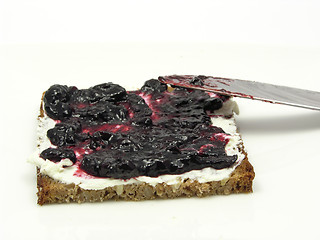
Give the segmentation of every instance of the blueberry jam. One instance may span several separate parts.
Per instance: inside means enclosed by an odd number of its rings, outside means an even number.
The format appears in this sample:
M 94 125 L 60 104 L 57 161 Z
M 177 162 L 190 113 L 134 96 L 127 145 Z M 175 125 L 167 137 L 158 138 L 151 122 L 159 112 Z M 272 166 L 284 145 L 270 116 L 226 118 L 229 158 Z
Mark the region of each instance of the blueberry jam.
M 228 141 L 228 135 L 220 128 L 212 126 L 209 114 L 222 107 L 223 101 L 227 100 L 224 96 L 210 97 L 208 93 L 198 90 L 193 90 L 177 87 L 172 90 L 168 90 L 166 85 L 152 78 L 142 86 L 141 90 L 128 92 L 122 87 L 116 84 L 110 83 L 101 84 L 87 89 L 81 89 L 60 85 L 54 85 L 47 90 L 44 96 L 44 108 L 47 115 L 56 121 L 55 127 L 47 131 L 47 135 L 51 142 L 57 148 L 48 148 L 41 153 L 40 157 L 56 162 L 68 158 L 87 174 L 97 177 L 108 177 L 122 179 L 127 179 L 140 176 L 156 177 L 165 174 L 179 174 L 208 167 L 220 169 L 232 166 L 237 159 L 236 155 L 226 156 L 225 147 Z M 200 76 L 192 81 L 196 84 L 201 85 L 202 77 Z

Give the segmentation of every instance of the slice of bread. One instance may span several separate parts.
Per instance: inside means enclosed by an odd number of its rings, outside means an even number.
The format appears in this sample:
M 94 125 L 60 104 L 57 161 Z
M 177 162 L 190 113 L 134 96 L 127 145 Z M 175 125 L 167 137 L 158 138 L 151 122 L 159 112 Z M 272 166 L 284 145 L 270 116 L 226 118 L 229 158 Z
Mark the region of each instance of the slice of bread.
M 252 184 L 255 174 L 252 165 L 248 162 L 247 154 L 243 146 L 242 139 L 237 147 L 244 158 L 241 162 L 228 177 L 218 181 L 212 181 L 200 182 L 194 179 L 184 179 L 174 184 L 163 182 L 155 184 L 150 184 L 146 182 L 140 182 L 129 184 L 120 184 L 112 186 L 108 186 L 102 189 L 88 189 L 82 188 L 78 183 L 65 183 L 56 179 L 42 171 L 37 165 L 37 171 L 38 205 L 53 203 L 62 203 L 75 202 L 79 203 L 90 202 L 100 202 L 111 199 L 118 200 L 131 200 L 135 201 L 155 199 L 155 198 L 166 199 L 181 197 L 203 197 L 211 195 L 226 195 L 234 193 L 248 193 L 252 192 Z M 43 109 L 43 101 L 41 104 L 39 119 L 45 118 L 45 113 Z

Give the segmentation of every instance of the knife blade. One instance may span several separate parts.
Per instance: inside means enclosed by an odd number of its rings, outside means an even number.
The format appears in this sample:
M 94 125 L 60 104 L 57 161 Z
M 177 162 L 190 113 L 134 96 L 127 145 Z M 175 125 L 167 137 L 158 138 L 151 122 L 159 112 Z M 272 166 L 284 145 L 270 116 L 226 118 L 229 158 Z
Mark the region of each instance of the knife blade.
M 169 84 L 172 86 L 177 86 L 187 88 L 197 89 L 215 93 L 237 97 L 247 98 L 267 102 L 281 104 L 315 110 L 320 110 L 320 92 L 301 89 L 258 82 L 254 81 L 234 79 L 199 75 L 171 75 L 167 76 L 161 76 L 157 79 L 163 83 Z

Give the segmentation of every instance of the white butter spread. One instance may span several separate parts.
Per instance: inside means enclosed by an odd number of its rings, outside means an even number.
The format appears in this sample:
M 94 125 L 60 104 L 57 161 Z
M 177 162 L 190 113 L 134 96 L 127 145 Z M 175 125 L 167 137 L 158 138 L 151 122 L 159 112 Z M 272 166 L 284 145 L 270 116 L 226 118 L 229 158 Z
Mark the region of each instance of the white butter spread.
M 120 186 L 128 184 L 133 184 L 146 183 L 154 186 L 160 183 L 165 183 L 168 185 L 178 185 L 186 179 L 195 180 L 201 183 L 213 181 L 218 181 L 229 178 L 230 175 L 245 157 L 240 151 L 238 146 L 242 146 L 242 142 L 236 126 L 234 117 L 228 118 L 224 117 L 232 114 L 233 112 L 238 113 L 238 107 L 236 103 L 230 99 L 224 103 L 224 106 L 214 113 L 218 115 L 211 118 L 213 125 L 222 128 L 225 133 L 229 134 L 228 138 L 229 140 L 225 149 L 228 156 L 237 155 L 238 158 L 235 164 L 231 167 L 219 170 L 209 167 L 199 170 L 194 170 L 178 175 L 170 175 L 168 174 L 155 177 L 142 176 L 125 180 L 109 178 L 103 178 L 93 177 L 88 178 L 80 177 L 75 174 L 78 169 L 78 165 L 74 164 L 68 159 L 64 159 L 57 163 L 40 158 L 40 153 L 44 150 L 50 147 L 55 148 L 46 135 L 48 130 L 55 126 L 55 121 L 45 115 L 44 117 L 39 118 L 38 131 L 37 129 L 38 138 L 37 149 L 28 159 L 29 162 L 37 166 L 40 170 L 40 172 L 50 177 L 63 183 L 69 184 L 74 183 L 84 189 L 99 190 L 109 187 Z

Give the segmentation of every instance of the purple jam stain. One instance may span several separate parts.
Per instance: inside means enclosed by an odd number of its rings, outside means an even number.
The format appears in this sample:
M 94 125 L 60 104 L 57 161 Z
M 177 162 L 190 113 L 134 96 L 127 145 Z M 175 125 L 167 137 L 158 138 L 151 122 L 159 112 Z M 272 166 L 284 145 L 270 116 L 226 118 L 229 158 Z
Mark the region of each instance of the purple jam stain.
M 179 174 L 208 167 L 220 169 L 232 166 L 237 161 L 237 156 L 226 156 L 225 147 L 228 142 L 228 135 L 220 128 L 212 126 L 209 114 L 222 107 L 223 102 L 229 98 L 222 95 L 211 94 L 198 90 L 193 90 L 177 87 L 172 91 L 167 91 L 167 85 L 154 79 L 145 82 L 140 91 L 127 91 L 119 85 L 111 83 L 102 84 L 86 89 L 56 85 L 49 88 L 44 95 L 44 107 L 48 116 L 57 121 L 55 127 L 48 130 L 47 135 L 51 143 L 57 147 L 44 150 L 40 155 L 42 158 L 57 162 L 64 158 L 70 158 L 77 167 L 76 176 L 88 178 L 103 177 L 126 179 L 142 176 L 156 177 L 165 174 Z M 204 77 L 190 79 L 196 84 L 200 85 Z

